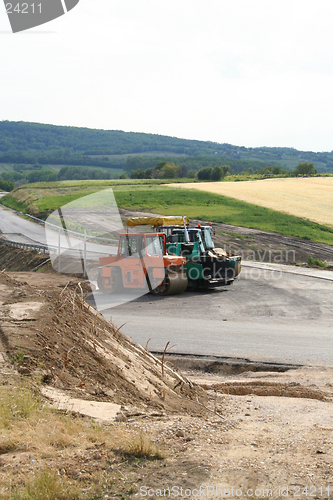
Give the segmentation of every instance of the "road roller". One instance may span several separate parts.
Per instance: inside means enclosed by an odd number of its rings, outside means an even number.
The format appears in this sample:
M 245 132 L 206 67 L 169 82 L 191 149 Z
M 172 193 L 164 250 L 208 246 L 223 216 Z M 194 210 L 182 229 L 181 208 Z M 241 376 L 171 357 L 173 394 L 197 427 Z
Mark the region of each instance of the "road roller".
M 97 281 L 99 289 L 106 293 L 112 294 L 117 293 L 123 293 L 131 289 L 143 289 L 157 295 L 170 295 L 182 293 L 187 288 L 188 284 L 186 269 L 186 260 L 185 256 L 168 255 L 166 245 L 166 235 L 162 232 L 152 233 L 123 233 L 119 235 L 118 251 L 116 255 L 110 255 L 99 259 L 100 264 Z
M 146 225 L 151 225 L 159 234 L 163 233 L 166 238 L 166 251 L 169 256 L 182 256 L 186 258 L 186 271 L 188 283 L 188 288 L 210 289 L 222 286 L 231 285 L 240 273 L 241 269 L 241 257 L 236 255 L 231 255 L 221 248 L 216 248 L 213 240 L 212 227 L 211 223 L 206 225 L 198 224 L 195 226 L 190 226 L 189 219 L 183 216 L 173 217 L 175 216 L 164 217 L 134 217 L 127 220 L 127 226 Z

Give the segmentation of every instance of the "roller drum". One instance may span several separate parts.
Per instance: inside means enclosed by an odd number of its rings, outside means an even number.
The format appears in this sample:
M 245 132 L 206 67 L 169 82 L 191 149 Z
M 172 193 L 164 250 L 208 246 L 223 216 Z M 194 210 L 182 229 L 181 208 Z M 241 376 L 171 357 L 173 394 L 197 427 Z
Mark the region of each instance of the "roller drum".
M 153 290 L 153 293 L 157 295 L 162 295 L 162 296 L 179 294 L 185 291 L 188 285 L 188 280 L 185 272 L 182 274 L 170 274 L 166 276 L 161 284 Z

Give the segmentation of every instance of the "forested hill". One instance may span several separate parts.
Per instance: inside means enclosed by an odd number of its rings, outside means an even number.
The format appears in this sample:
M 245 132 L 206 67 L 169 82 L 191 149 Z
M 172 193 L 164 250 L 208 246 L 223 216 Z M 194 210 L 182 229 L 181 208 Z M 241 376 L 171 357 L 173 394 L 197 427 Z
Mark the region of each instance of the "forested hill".
M 160 157 L 164 156 L 219 159 L 218 163 L 228 163 L 228 160 L 241 160 L 240 164 L 250 162 L 254 165 L 258 162 L 267 165 L 279 165 L 289 168 L 293 168 L 301 161 L 313 162 L 317 168 L 319 172 L 333 172 L 333 152 L 319 153 L 298 151 L 292 148 L 248 148 L 206 141 L 188 140 L 154 134 L 150 134 L 112 130 L 99 130 L 84 128 L 48 125 L 35 123 L 0 121 L 0 162 L 29 163 L 68 164 L 106 166 L 109 162 L 116 166 L 123 166 L 126 159 L 123 155 L 153 156 Z

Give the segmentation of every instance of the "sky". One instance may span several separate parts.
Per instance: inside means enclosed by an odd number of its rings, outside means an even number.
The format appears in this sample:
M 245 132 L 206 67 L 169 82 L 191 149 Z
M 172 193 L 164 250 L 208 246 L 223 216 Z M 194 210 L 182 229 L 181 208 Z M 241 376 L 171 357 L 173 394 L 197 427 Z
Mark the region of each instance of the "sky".
M 0 120 L 28 121 L 102 129 L 152 133 L 189 139 L 206 140 L 249 147 L 276 146 L 309 151 L 333 151 L 333 0 L 184 0 L 80 0 L 77 6 L 65 15 L 46 24 L 21 33 L 12 34 L 3 2 L 0 6 Z

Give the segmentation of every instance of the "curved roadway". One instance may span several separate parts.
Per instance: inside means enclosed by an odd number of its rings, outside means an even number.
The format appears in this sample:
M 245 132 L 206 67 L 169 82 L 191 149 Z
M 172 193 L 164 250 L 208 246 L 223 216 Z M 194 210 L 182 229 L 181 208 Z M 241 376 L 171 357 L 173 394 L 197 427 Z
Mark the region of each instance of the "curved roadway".
M 149 350 L 162 351 L 168 341 L 175 346 L 171 352 L 191 354 L 246 358 L 251 360 L 284 363 L 323 365 L 333 365 L 333 273 L 279 265 L 246 262 L 243 267 L 240 277 L 232 286 L 207 292 L 186 292 L 178 296 L 160 297 L 146 295 L 114 308 L 107 309 L 107 296 L 103 314 L 118 326 L 126 323 L 122 331 L 144 346 L 149 339 Z M 10 233 L 18 233 L 31 240 L 41 243 L 46 241 L 43 227 L 27 221 L 8 211 L 0 209 L 0 229 L 10 239 Z M 104 300 L 100 292 L 96 292 L 99 302 Z

